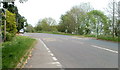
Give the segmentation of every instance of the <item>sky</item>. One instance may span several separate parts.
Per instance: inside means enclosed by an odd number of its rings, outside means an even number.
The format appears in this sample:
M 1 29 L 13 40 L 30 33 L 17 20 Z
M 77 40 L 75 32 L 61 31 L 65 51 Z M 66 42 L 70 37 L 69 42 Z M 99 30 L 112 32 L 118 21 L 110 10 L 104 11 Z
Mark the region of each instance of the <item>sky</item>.
M 64 14 L 74 6 L 79 5 L 83 2 L 83 3 L 90 2 L 91 6 L 95 9 L 96 9 L 104 11 L 103 7 L 104 8 L 106 8 L 108 3 L 110 0 L 28 0 L 27 2 L 23 3 L 19 3 L 19 1 L 17 0 L 15 3 L 16 6 L 18 7 L 19 13 L 27 19 L 28 24 L 30 24 L 34 26 L 35 26 L 40 19 L 46 18 L 50 17 L 54 19 L 58 22 L 59 22 L 60 18 L 61 15 Z

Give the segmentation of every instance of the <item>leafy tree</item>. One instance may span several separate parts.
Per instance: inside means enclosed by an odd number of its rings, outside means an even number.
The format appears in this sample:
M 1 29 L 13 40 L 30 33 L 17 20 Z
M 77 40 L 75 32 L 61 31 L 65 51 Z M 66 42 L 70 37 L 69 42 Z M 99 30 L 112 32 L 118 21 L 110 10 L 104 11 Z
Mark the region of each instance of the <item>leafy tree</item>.
M 46 19 L 43 19 L 40 23 L 42 30 L 43 31 L 50 31 L 50 27 L 49 24 L 48 24 Z
M 115 36 L 117 31 L 116 32 L 117 28 L 118 23 L 117 25 L 118 18 L 117 18 L 119 13 L 118 10 L 119 10 L 118 5 L 118 4 L 117 0 L 113 0 L 108 3 L 108 8 L 106 8 L 106 10 L 109 16 L 108 16 L 110 20 L 112 20 L 110 23 L 111 26 L 112 24 L 111 29 L 111 30 L 113 37 Z
M 61 20 L 59 24 L 59 31 L 71 33 L 75 31 L 75 21 L 72 16 L 68 11 L 66 14 L 61 16 Z
M 45 18 L 41 20 L 39 20 L 39 21 L 35 28 L 36 31 L 57 31 L 56 25 L 56 21 L 54 19 L 50 18 Z
M 7 10 L 6 13 L 6 19 L 7 23 L 6 26 L 7 30 L 6 28 L 7 32 L 11 33 L 15 35 L 17 31 L 16 27 L 17 29 L 16 25 L 16 21 L 15 14 L 12 13 Z
M 16 27 L 17 29 L 16 25 L 16 21 L 15 14 L 10 12 L 7 10 L 6 11 L 6 18 L 2 19 L 3 21 L 6 20 L 6 41 L 8 41 L 12 39 L 12 36 L 13 38 L 16 34 L 17 30 Z M 2 26 L 3 28 L 1 29 L 4 29 L 4 24 L 2 21 L 3 25 Z M 2 32 L 3 34 L 4 32 L 3 30 Z M 3 35 L 4 38 L 4 33 Z
M 26 26 L 23 25 L 27 24 L 27 19 L 26 21 L 25 17 L 21 16 L 18 12 L 18 10 L 16 6 L 13 5 L 15 4 L 9 4 L 8 6 L 8 10 L 13 13 L 17 15 L 15 16 L 16 18 L 16 23 L 18 32 Z
M 59 31 L 71 33 L 82 34 L 80 35 L 84 34 L 88 34 L 90 31 L 88 27 L 89 26 L 87 22 L 86 23 L 87 11 L 88 13 L 91 9 L 92 10 L 89 3 L 84 3 L 80 4 L 80 6 L 75 6 L 69 11 L 64 15 L 61 16 L 61 19 L 59 27 L 58 25 Z
M 27 23 L 27 19 L 26 21 L 25 17 L 20 16 L 18 17 L 19 19 L 17 21 L 17 27 L 18 33 L 21 29 L 25 29 L 24 28 Z
M 35 31 L 34 27 L 30 24 L 29 23 L 26 27 L 25 31 L 28 32 L 35 32 Z
M 93 10 L 89 12 L 88 13 L 89 18 L 88 16 L 89 20 L 89 23 L 93 25 L 90 25 L 93 27 L 91 27 L 93 32 L 96 31 L 95 34 L 97 31 L 97 35 L 99 33 L 103 33 L 103 31 L 105 35 L 109 33 L 109 31 L 107 30 L 109 30 L 107 17 L 104 15 L 104 13 L 98 10 Z

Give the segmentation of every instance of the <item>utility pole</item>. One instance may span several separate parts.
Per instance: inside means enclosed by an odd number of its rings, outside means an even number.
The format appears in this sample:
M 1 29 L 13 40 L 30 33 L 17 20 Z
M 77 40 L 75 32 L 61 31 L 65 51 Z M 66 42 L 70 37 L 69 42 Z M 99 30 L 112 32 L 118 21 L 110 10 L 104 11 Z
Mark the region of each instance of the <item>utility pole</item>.
M 4 16 L 4 33 L 3 31 L 4 36 L 3 41 L 6 41 L 6 10 L 8 6 L 8 2 L 4 2 L 3 0 L 2 4 L 3 2 L 3 6 Z
M 114 29 L 115 19 L 115 1 L 113 0 L 113 36 L 114 38 L 114 33 L 115 33 Z

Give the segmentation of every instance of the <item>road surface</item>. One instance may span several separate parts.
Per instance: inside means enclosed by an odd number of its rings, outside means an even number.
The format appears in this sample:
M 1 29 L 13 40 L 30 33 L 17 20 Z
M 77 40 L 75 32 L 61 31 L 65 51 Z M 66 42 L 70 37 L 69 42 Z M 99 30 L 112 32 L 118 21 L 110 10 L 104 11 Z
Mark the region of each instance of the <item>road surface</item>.
M 26 65 L 26 67 L 31 65 L 31 67 L 36 68 L 47 67 L 47 63 L 48 64 L 48 68 L 50 67 L 55 68 L 53 67 L 57 68 L 57 65 L 59 69 L 59 67 L 68 68 L 118 68 L 118 43 L 115 43 L 106 41 L 98 40 L 87 38 L 82 38 L 73 36 L 59 35 L 54 34 L 38 33 L 26 33 L 25 36 L 29 36 L 35 38 L 39 41 L 36 48 L 38 49 L 34 49 L 33 54 L 31 55 L 33 55 Z M 55 64 L 58 64 L 55 66 L 51 66 Z M 53 61 L 57 61 L 56 63 Z M 46 67 L 45 65 L 46 63 Z

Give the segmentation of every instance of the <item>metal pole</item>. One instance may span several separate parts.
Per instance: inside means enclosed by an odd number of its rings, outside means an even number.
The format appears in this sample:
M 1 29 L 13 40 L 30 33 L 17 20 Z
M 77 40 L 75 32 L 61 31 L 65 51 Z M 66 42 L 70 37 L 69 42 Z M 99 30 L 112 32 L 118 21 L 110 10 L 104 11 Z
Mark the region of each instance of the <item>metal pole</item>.
M 99 20 L 97 24 L 96 22 L 96 29 L 97 33 L 96 37 L 98 40 L 98 26 Z

